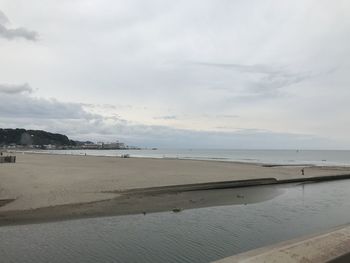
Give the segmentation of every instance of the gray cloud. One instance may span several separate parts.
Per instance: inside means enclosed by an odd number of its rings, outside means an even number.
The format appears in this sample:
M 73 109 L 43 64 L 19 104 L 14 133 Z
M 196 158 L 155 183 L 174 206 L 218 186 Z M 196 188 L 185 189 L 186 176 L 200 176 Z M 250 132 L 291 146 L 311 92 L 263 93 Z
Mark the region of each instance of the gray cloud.
M 0 11 L 0 37 L 10 40 L 18 38 L 22 38 L 27 40 L 36 41 L 38 38 L 38 33 L 35 31 L 27 29 L 23 27 L 13 28 L 9 28 L 8 29 L 7 24 L 9 24 L 9 20 L 8 19 L 2 11 Z
M 288 146 L 301 139 L 296 134 L 315 134 L 319 136 L 340 140 L 350 148 L 350 122 L 348 117 L 350 92 L 349 65 L 348 57 L 350 44 L 349 1 L 305 0 L 285 1 L 228 1 L 203 0 L 183 1 L 157 0 L 141 1 L 102 0 L 52 1 L 33 0 L 24 8 L 15 8 L 23 4 L 21 0 L 3 0 L 0 7 L 15 23 L 11 25 L 5 15 L 1 13 L 0 22 L 2 29 L 0 55 L 0 71 L 7 81 L 34 82 L 38 90 L 35 94 L 25 91 L 14 94 L 0 92 L 1 104 L 6 103 L 1 109 L 0 118 L 6 113 L 6 121 L 2 118 L 2 124 L 13 124 L 46 127 L 49 131 L 60 130 L 73 136 L 85 136 L 89 139 L 120 135 L 129 140 L 155 142 L 158 135 L 162 144 L 182 146 L 195 143 L 186 141 L 186 136 L 219 147 L 236 137 L 249 144 L 243 135 L 219 133 L 204 133 L 209 130 L 234 131 L 236 127 L 266 129 L 271 136 L 289 138 Z M 15 29 L 21 26 L 37 30 L 44 37 L 39 45 L 24 45 L 5 40 L 16 36 L 26 40 Z M 259 137 L 268 149 L 266 137 L 257 132 L 248 136 L 252 141 Z M 168 123 L 170 131 L 163 127 L 142 126 L 148 123 Z M 192 133 L 184 130 L 178 131 L 176 127 L 204 132 Z M 327 70 L 337 66 L 337 70 L 331 74 L 326 74 Z M 223 116 L 236 113 L 240 118 Z M 58 100 L 43 99 L 51 96 Z M 142 125 L 132 127 L 131 122 Z M 68 106 L 64 101 L 75 102 Z
M 0 10 L 0 24 L 3 25 L 10 23 L 9 22 L 9 21 L 6 15 Z
M 36 41 L 38 37 L 38 33 L 34 31 L 21 27 L 19 28 L 9 29 L 2 25 L 0 25 L 0 36 L 7 39 L 11 40 L 17 38 L 22 38 L 33 41 Z
M 5 118 L 26 119 L 38 120 L 42 121 L 42 119 L 86 119 L 93 118 L 94 115 L 89 113 L 84 110 L 82 105 L 78 103 L 66 103 L 58 101 L 54 99 L 49 99 L 39 98 L 33 97 L 28 94 L 18 92 L 20 93 L 3 93 L 0 97 L 0 107 L 1 117 Z
M 150 147 L 159 147 L 212 148 L 279 148 L 281 144 L 285 147 L 299 148 L 306 147 L 316 147 L 321 140 L 323 145 L 329 142 L 324 139 L 309 135 L 303 135 L 283 133 L 276 133 L 268 131 L 246 129 L 242 129 L 236 132 L 223 132 L 188 130 L 180 129 L 164 126 L 136 124 L 117 118 L 113 119 L 97 114 L 91 114 L 84 109 L 84 104 L 62 102 L 54 99 L 36 98 L 27 93 L 4 93 L 0 98 L 0 127 L 20 127 L 36 129 L 42 129 L 66 134 L 72 138 L 80 140 L 96 140 L 113 141 L 118 139 L 124 141 L 129 144 Z
M 272 74 L 276 74 L 280 75 L 281 74 L 285 74 L 285 72 L 280 68 L 276 68 L 270 67 L 266 65 L 260 64 L 250 65 L 246 65 L 230 63 L 218 63 L 200 62 L 196 62 L 192 64 L 199 65 L 212 67 L 216 67 L 226 69 L 232 69 L 243 72 L 255 73 Z
M 271 149 L 292 148 L 320 148 L 328 146 L 335 145 L 335 142 L 321 137 L 304 134 L 280 133 L 269 131 L 265 131 L 246 129 L 242 129 L 236 132 L 228 131 L 204 131 L 177 129 L 165 126 L 145 125 L 138 125 L 127 123 L 108 124 L 102 120 L 94 122 L 72 121 L 68 121 L 63 124 L 54 120 L 48 127 L 58 127 L 54 129 L 78 139 L 114 141 L 118 139 L 132 145 L 137 145 L 146 147 L 175 148 L 221 148 L 230 149 L 234 148 L 243 149 L 249 149 L 266 148 Z
M 12 84 L 0 84 L 0 93 L 9 94 L 15 94 L 28 93 L 32 93 L 33 91 L 29 84 L 25 83 L 23 84 L 16 85 Z
M 266 97 L 273 97 L 280 96 L 283 88 L 299 83 L 305 80 L 313 78 L 316 74 L 309 72 L 292 72 L 288 70 L 281 66 L 270 66 L 262 64 L 248 65 L 235 64 L 223 63 L 208 63 L 201 62 L 197 63 L 193 63 L 196 65 L 219 68 L 227 70 L 233 70 L 237 72 L 246 73 L 254 76 L 247 76 L 246 80 L 244 84 L 244 93 L 242 97 L 257 97 L 261 98 Z M 227 87 L 217 87 L 213 89 L 221 89 L 230 90 L 233 88 Z
M 195 148 L 250 149 L 269 148 L 267 149 L 304 148 L 309 148 L 316 149 L 324 147 L 333 147 L 336 145 L 334 141 L 324 138 L 316 136 L 304 134 L 278 133 L 270 131 L 248 130 L 242 129 L 236 132 L 215 131 L 204 131 L 177 129 L 165 126 L 147 125 L 117 122 L 113 124 L 106 122 L 103 118 L 87 119 L 26 119 L 16 118 L 9 121 L 0 117 L 0 127 L 5 122 L 8 127 L 21 127 L 47 130 L 66 134 L 71 138 L 79 140 L 108 141 L 120 140 L 130 145 L 135 145 L 145 147 L 174 148 Z

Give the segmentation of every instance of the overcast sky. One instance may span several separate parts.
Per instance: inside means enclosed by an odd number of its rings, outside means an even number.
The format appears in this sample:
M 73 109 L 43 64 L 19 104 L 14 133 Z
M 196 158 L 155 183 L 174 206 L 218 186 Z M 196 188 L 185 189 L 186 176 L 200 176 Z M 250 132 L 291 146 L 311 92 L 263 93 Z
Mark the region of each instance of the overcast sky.
M 350 149 L 350 1 L 292 0 L 288 1 L 248 0 L 158 0 L 46 0 L 0 0 L 0 127 L 15 127 L 32 128 L 64 133 L 75 139 L 81 139 L 113 141 L 118 139 L 133 145 L 158 147 L 205 148 L 302 148 Z

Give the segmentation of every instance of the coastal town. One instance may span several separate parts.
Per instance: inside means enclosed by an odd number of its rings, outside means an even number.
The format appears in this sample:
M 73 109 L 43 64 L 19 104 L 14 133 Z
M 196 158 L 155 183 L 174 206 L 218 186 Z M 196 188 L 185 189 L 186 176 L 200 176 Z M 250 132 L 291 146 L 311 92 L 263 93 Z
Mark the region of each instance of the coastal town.
M 138 150 L 142 148 L 134 146 L 130 146 L 116 139 L 114 142 L 108 142 L 98 141 L 100 142 L 85 141 L 71 140 L 65 135 L 38 130 L 12 129 L 0 129 L 0 149 L 17 150 L 15 149 L 24 150 L 38 149 L 43 150 L 65 150 L 69 149 L 76 150 Z
M 79 144 L 75 145 L 63 145 L 51 144 L 39 145 L 35 144 L 25 145 L 13 143 L 7 145 L 3 143 L 0 147 L 0 148 L 4 149 L 13 150 L 33 149 L 48 150 L 139 150 L 142 148 L 134 146 L 129 146 L 122 142 L 117 141 L 115 142 L 99 142 L 93 143 L 95 142 L 86 141 L 88 142 L 80 142 Z

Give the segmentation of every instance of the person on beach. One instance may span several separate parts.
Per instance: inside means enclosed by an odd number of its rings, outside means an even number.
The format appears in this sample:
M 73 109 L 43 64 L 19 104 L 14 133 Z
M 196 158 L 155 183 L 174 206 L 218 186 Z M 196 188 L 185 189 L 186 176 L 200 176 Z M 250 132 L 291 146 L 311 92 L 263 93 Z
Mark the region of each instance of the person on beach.
M 304 172 L 304 168 L 301 169 L 301 174 L 304 175 L 305 173 Z

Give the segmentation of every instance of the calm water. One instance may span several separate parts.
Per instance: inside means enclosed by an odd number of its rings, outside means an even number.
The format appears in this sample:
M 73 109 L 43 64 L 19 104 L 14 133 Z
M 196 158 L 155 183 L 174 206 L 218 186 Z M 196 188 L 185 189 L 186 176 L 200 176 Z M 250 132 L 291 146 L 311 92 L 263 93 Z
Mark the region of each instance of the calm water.
M 189 210 L 178 213 L 167 212 L 143 215 L 124 216 L 77 220 L 53 223 L 4 227 L 0 227 L 0 262 L 7 262 L 184 262 L 207 262 L 265 245 L 311 233 L 321 231 L 350 222 L 350 180 L 323 183 L 298 185 L 291 185 L 283 188 L 282 194 L 271 200 L 255 204 L 222 206 Z
M 90 155 L 117 156 L 128 153 L 133 157 L 171 158 L 210 160 L 235 161 L 280 164 L 303 164 L 326 165 L 350 165 L 350 151 L 342 150 L 225 150 L 187 149 L 160 149 L 156 150 L 66 150 L 44 151 L 45 152 L 63 154 Z

